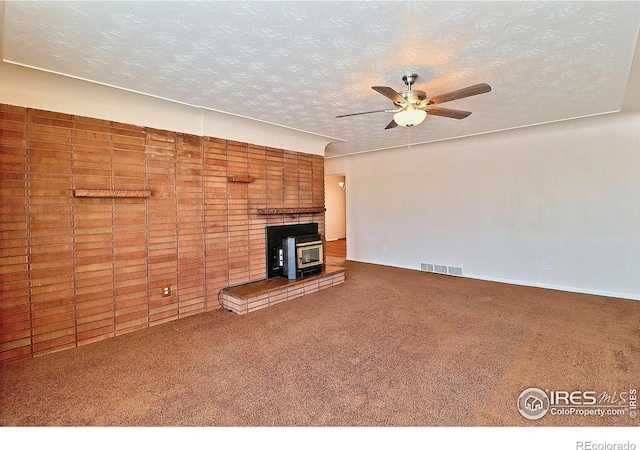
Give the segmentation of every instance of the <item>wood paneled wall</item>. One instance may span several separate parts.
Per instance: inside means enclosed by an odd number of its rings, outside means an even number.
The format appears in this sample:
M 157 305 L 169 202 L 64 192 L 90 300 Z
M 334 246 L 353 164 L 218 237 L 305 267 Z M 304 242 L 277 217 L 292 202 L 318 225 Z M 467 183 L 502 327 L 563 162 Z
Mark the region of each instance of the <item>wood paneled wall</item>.
M 0 363 L 11 362 L 81 345 L 219 307 L 218 292 L 224 287 L 265 278 L 265 225 L 317 222 L 324 235 L 324 213 L 268 216 L 257 214 L 257 208 L 324 207 L 324 157 L 248 144 L 0 104 L 0 172 L 1 216 L 0 271 Z M 152 191 L 149 198 L 75 198 L 75 189 L 140 190 Z M 228 182 L 229 175 L 248 175 L 256 179 L 251 183 Z M 172 296 L 162 298 L 161 287 L 170 283 Z

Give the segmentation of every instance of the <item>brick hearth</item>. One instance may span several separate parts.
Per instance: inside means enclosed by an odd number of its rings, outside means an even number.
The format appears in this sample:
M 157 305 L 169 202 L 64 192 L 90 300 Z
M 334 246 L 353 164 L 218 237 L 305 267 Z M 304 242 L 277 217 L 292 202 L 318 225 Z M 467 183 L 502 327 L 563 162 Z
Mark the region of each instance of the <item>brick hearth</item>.
M 321 274 L 294 280 L 289 280 L 285 278 L 273 278 L 255 282 L 223 290 L 221 294 L 221 300 L 224 307 L 238 314 L 243 314 L 301 297 L 305 295 L 343 283 L 345 279 L 345 268 L 328 266 Z

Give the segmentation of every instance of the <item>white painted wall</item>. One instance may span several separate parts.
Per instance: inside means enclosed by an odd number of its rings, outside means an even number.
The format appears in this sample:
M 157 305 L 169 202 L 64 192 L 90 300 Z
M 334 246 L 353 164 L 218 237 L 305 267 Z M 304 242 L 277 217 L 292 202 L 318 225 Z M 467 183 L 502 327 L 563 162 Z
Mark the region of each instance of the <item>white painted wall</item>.
M 347 245 L 350 260 L 417 269 L 422 262 L 461 266 L 469 277 L 636 299 L 640 299 L 640 113 L 634 112 L 594 117 L 407 148 L 327 159 L 325 174 L 345 174 L 349 183 L 347 191 Z M 548 262 L 548 270 L 543 270 L 543 262 Z
M 338 182 L 345 182 L 345 175 L 330 175 L 325 178 L 325 206 L 326 210 L 325 217 L 325 231 L 327 240 L 333 240 L 346 238 L 346 192 L 339 187 Z
M 0 62 L 0 103 L 77 115 L 166 130 L 239 141 L 259 145 L 311 154 L 324 155 L 324 149 L 333 139 L 321 136 L 246 118 L 227 114 L 137 93 L 21 66 Z

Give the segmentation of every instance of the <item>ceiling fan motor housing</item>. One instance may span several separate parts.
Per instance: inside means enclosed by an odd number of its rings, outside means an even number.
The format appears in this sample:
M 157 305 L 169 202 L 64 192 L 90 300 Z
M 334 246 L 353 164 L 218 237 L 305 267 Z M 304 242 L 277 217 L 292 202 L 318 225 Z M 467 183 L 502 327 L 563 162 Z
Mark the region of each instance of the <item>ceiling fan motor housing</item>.
M 416 90 L 412 90 L 412 86 L 415 82 L 418 77 L 418 75 L 414 73 L 408 73 L 402 77 L 403 82 L 408 86 L 408 90 L 401 92 L 400 95 L 409 103 L 414 105 L 427 98 L 425 91 Z M 395 103 L 399 106 L 402 105 L 399 103 Z
M 427 99 L 427 95 L 424 91 L 416 90 L 405 90 L 399 94 L 408 102 L 412 104 L 416 104 L 422 101 Z

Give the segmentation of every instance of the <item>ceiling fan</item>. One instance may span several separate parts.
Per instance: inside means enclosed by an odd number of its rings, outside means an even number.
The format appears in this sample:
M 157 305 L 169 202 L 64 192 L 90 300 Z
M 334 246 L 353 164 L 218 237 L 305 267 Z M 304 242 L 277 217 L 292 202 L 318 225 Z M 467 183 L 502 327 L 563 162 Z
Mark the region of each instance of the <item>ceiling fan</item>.
M 390 87 L 382 86 L 372 86 L 373 89 L 393 101 L 395 108 L 341 115 L 335 117 L 339 118 L 381 112 L 394 113 L 393 119 L 384 129 L 390 129 L 399 126 L 409 127 L 417 125 L 423 122 L 428 114 L 457 119 L 463 119 L 469 116 L 471 112 L 433 106 L 439 104 L 484 93 L 490 92 L 491 88 L 488 84 L 482 83 L 428 98 L 425 92 L 411 88 L 418 76 L 414 73 L 403 75 L 402 80 L 409 88 L 399 93 Z

